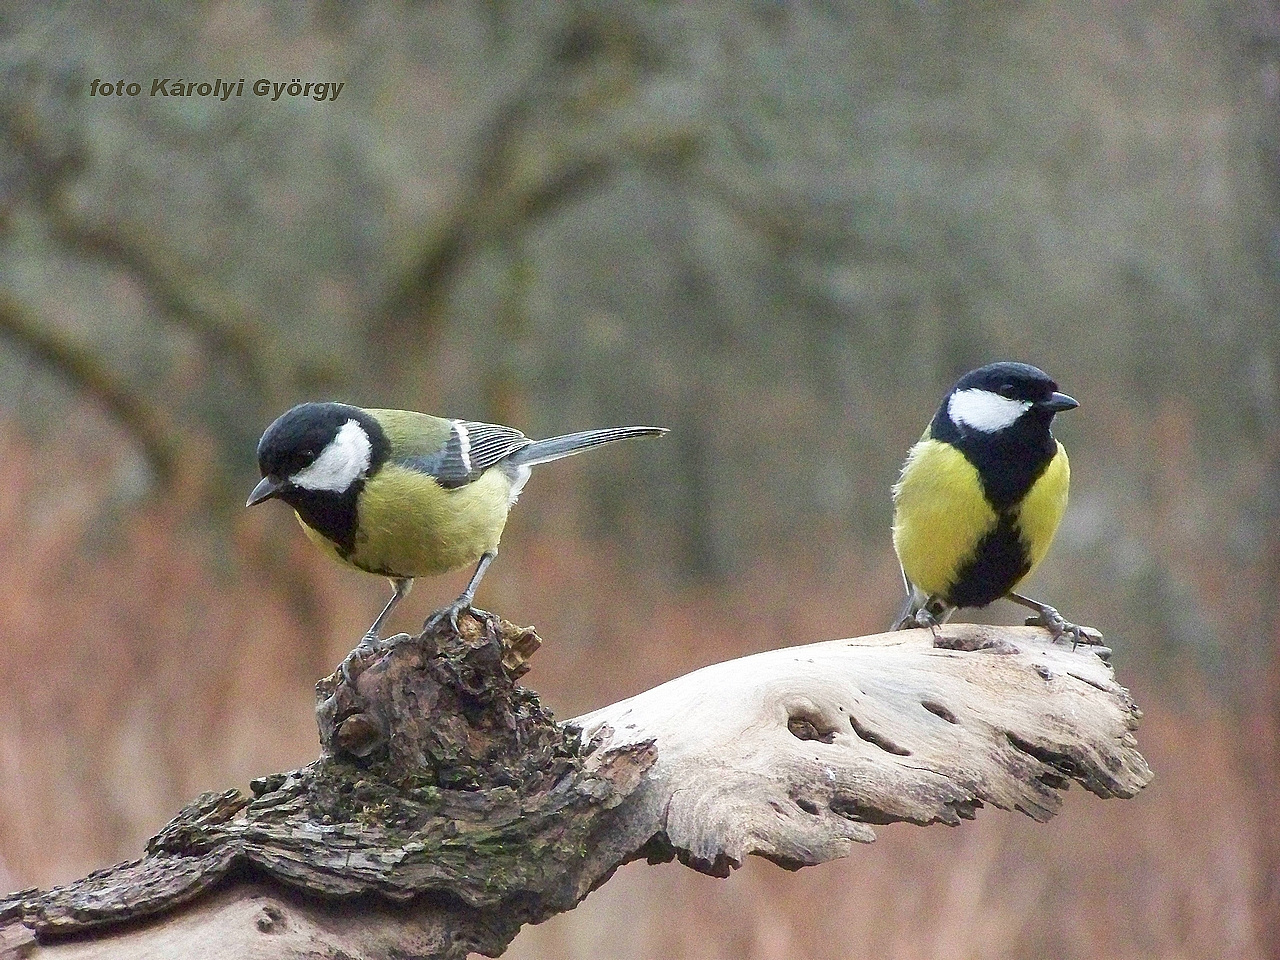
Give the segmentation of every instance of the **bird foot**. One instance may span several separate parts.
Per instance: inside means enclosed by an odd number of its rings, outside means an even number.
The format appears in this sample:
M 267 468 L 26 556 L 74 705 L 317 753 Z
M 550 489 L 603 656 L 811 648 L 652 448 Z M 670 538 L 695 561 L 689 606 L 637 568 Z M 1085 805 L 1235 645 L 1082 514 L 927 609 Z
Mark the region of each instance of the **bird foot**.
M 458 617 L 463 613 L 467 613 L 483 624 L 491 623 L 499 619 L 496 615 L 487 611 L 474 607 L 469 599 L 461 596 L 458 600 L 432 613 L 424 623 L 423 628 L 423 634 L 441 632 L 446 623 L 455 636 L 459 633 Z
M 940 624 L 938 619 L 929 609 L 927 605 L 918 610 L 903 617 L 895 624 L 894 630 L 901 630 L 921 628 L 929 629 L 933 637 L 935 645 L 941 641 Z
M 1065 620 L 1056 609 L 1045 604 L 1038 615 L 1025 620 L 1026 626 L 1038 626 L 1047 629 L 1054 642 L 1067 639 L 1071 639 L 1073 651 L 1078 645 L 1101 646 L 1104 642 L 1102 634 L 1094 628 L 1078 625 Z
M 376 633 L 367 633 L 359 643 L 344 659 L 339 668 L 343 680 L 351 685 L 371 659 L 389 649 L 402 639 L 408 639 L 408 634 L 398 634 L 389 638 L 380 638 Z M 353 673 L 353 666 L 360 668 Z

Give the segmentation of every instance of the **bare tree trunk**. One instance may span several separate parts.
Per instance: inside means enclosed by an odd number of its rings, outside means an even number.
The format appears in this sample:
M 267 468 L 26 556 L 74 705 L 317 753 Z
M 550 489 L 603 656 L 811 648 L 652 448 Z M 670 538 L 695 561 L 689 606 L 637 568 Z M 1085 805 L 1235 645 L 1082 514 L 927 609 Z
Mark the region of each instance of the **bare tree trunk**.
M 199 797 L 149 843 L 146 856 L 50 891 L 25 890 L 0 901 L 0 951 L 31 957 L 294 957 L 311 956 L 463 958 L 470 952 L 499 956 L 522 926 L 570 909 L 625 862 L 679 860 L 702 872 L 722 877 L 753 853 L 792 869 L 846 855 L 853 843 L 873 840 L 873 823 L 959 823 L 987 803 L 1047 821 L 1072 779 L 1101 797 L 1133 797 L 1152 777 L 1132 735 L 1141 712 L 1113 676 L 1102 649 L 1052 644 L 1040 629 L 953 625 L 940 632 L 911 631 L 776 650 L 706 668 L 565 724 L 557 724 L 518 679 L 540 642 L 530 629 L 466 621 L 461 635 L 403 637 L 344 682 L 337 674 L 317 685 L 322 755 L 306 768 L 254 781 L 250 798 L 233 791 Z

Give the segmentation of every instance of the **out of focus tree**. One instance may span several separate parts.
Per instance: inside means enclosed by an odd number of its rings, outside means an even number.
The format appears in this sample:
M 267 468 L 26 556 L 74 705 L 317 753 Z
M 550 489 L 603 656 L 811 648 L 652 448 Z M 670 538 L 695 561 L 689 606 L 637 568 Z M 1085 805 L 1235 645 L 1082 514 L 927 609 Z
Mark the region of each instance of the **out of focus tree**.
M 847 593 L 887 620 L 892 609 L 888 492 L 901 458 L 953 377 L 999 356 L 1041 364 L 1083 405 L 1058 423 L 1074 464 L 1072 506 L 1037 586 L 1074 619 L 1099 624 L 1156 682 L 1187 683 L 1243 705 L 1280 757 L 1280 443 L 1275 413 L 1280 397 L 1280 8 L 1271 0 L 1035 4 L 790 2 L 285 3 L 42 5 L 0 0 L 0 410 L 60 460 L 84 470 L 75 425 L 90 411 L 116 455 L 90 506 L 119 525 L 156 522 L 155 502 L 170 503 L 215 555 L 258 556 L 299 611 L 327 609 L 311 570 L 285 558 L 284 538 L 228 542 L 254 473 L 253 444 L 269 419 L 298 399 L 329 397 L 511 422 L 533 435 L 634 419 L 672 426 L 671 436 L 581 466 L 585 508 L 565 507 L 581 528 L 664 589 L 705 598 L 769 578 L 800 605 Z M 152 79 L 244 79 L 243 97 L 149 97 Z M 336 101 L 251 95 L 256 79 L 343 82 Z M 138 81 L 140 97 L 90 97 L 93 79 Z M 522 513 L 526 532 L 548 532 L 569 514 L 550 510 Z M 1270 890 L 1272 928 L 1280 930 L 1280 895 Z

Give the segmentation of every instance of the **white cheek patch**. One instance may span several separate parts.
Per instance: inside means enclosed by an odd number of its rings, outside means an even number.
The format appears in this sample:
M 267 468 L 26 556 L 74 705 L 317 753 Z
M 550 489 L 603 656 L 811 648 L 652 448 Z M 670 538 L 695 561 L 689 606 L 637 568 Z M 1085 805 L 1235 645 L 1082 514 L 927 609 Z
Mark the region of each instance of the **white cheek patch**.
M 371 463 L 371 443 L 368 436 L 357 420 L 351 419 L 345 423 L 312 464 L 292 476 L 289 480 L 293 485 L 311 491 L 343 492 L 366 473 Z
M 986 390 L 973 388 L 953 393 L 948 405 L 948 413 L 952 421 L 958 425 L 983 432 L 993 433 L 1011 426 L 1033 405 L 1029 402 L 1010 399 Z

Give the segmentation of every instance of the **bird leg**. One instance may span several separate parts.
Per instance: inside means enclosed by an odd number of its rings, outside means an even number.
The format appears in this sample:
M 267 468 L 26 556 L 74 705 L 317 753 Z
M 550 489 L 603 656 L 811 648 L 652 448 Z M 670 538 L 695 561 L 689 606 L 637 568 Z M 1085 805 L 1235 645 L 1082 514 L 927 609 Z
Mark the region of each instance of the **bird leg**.
M 1104 642 L 1101 633 L 1095 629 L 1078 625 L 1065 620 L 1054 607 L 1011 591 L 1006 597 L 1016 603 L 1037 611 L 1038 616 L 1027 619 L 1026 624 L 1030 626 L 1041 626 L 1048 630 L 1055 641 L 1070 637 L 1073 649 L 1079 644 L 1092 645 L 1100 645 Z
M 392 611 L 408 593 L 413 583 L 412 578 L 392 578 L 393 595 L 359 643 L 346 657 L 340 667 L 343 678 L 348 683 L 352 682 L 350 669 L 353 664 L 367 655 L 376 652 L 384 646 L 380 636 L 381 626 Z
M 361 646 L 376 647 L 380 641 L 380 630 L 382 625 L 392 611 L 408 593 L 413 583 L 412 578 L 395 578 L 391 580 L 393 587 L 393 595 L 367 632 L 361 642 Z
M 930 596 L 917 608 L 913 609 L 917 595 L 913 593 L 908 599 L 905 609 L 892 629 L 896 630 L 920 628 L 930 629 L 936 643 L 941 639 L 940 628 L 954 610 L 946 602 L 936 595 Z
M 485 552 L 481 557 L 468 585 L 464 591 L 455 601 L 433 612 L 425 622 L 423 629 L 424 633 L 437 631 L 447 622 L 454 633 L 458 633 L 458 616 L 467 611 L 479 619 L 486 620 L 495 619 L 493 614 L 473 607 L 472 603 L 477 587 L 488 567 L 497 555 L 496 549 Z

